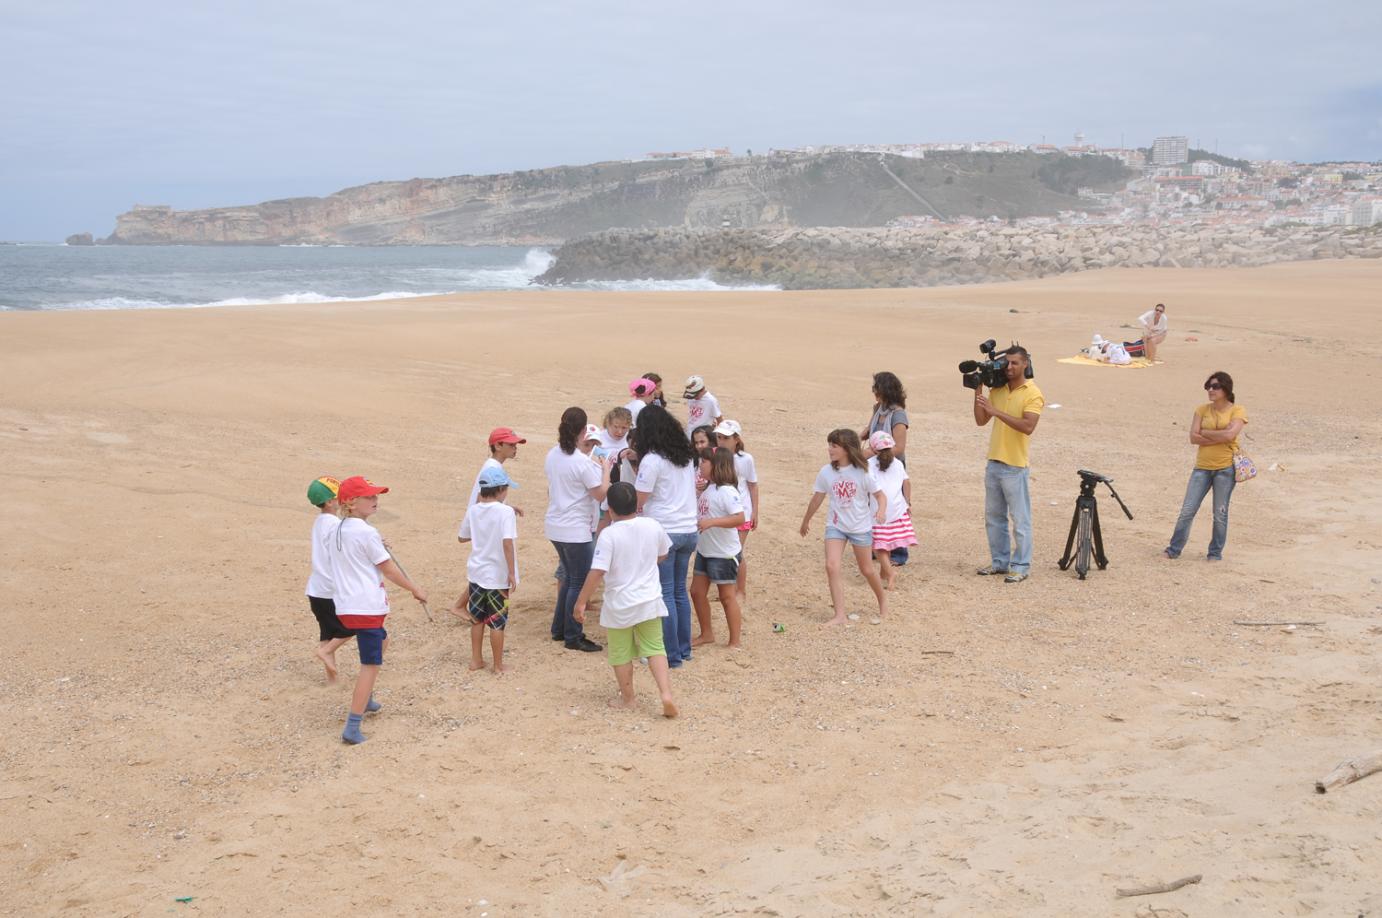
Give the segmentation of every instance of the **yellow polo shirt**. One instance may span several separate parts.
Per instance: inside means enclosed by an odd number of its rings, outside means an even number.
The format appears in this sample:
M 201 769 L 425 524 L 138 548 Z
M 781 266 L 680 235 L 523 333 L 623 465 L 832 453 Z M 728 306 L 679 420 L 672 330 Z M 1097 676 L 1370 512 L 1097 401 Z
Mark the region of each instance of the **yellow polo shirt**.
M 1219 470 L 1229 468 L 1233 463 L 1233 454 L 1239 447 L 1237 438 L 1230 442 L 1198 446 L 1195 468 L 1205 470 Z M 1200 431 L 1218 431 L 1227 429 L 1234 420 L 1241 420 L 1247 424 L 1246 410 L 1240 405 L 1231 405 L 1226 411 L 1215 411 L 1211 404 L 1205 403 L 1195 409 L 1195 414 L 1201 418 Z
M 1027 467 L 1029 463 L 1029 449 L 1030 435 L 1020 433 L 996 417 L 990 421 L 992 428 L 988 458 L 1016 467 Z M 1026 380 L 1014 390 L 1007 385 L 990 390 L 988 398 L 994 408 L 1008 415 L 1019 418 L 1028 412 L 1040 415 L 1044 405 L 1044 398 L 1040 390 L 1032 380 Z

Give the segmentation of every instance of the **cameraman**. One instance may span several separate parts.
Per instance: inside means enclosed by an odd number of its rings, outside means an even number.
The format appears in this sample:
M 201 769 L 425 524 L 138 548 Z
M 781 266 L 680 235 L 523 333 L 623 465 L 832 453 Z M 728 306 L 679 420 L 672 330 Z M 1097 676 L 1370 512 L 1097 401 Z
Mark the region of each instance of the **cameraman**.
M 996 419 L 991 435 L 985 479 L 985 519 L 992 564 L 976 571 L 980 575 L 1004 575 L 1004 583 L 1020 583 L 1029 576 L 1032 551 L 1031 507 L 1028 486 L 1029 443 L 1044 406 L 1044 398 L 1036 384 L 1024 376 L 1031 358 L 1023 347 L 1015 345 L 1002 352 L 1007 357 L 1006 384 L 992 389 L 985 397 L 982 386 L 976 387 L 973 408 L 976 425 L 983 426 Z M 1013 538 L 1009 538 L 1009 516 L 1012 522 Z

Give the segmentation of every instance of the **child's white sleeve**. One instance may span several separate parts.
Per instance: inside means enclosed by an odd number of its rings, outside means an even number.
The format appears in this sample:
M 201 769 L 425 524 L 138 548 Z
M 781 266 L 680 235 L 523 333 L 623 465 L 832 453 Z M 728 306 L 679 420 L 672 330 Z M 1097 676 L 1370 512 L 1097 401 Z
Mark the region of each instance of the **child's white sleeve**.
M 591 570 L 598 570 L 608 573 L 610 566 L 612 553 L 610 549 L 613 540 L 607 537 L 610 530 L 606 529 L 597 537 L 591 565 Z
M 458 539 L 472 539 L 470 515 L 467 511 L 460 524 L 458 531 Z
M 391 559 L 391 555 L 383 543 L 382 537 L 379 532 L 372 528 L 365 546 L 372 564 L 378 565 Z
M 828 465 L 822 467 L 817 476 L 814 485 L 813 490 L 818 493 L 829 493 L 830 489 L 830 485 L 829 474 L 830 468 Z
M 723 515 L 728 516 L 732 516 L 736 514 L 745 512 L 745 508 L 737 488 L 722 486 L 720 490 L 726 511 Z

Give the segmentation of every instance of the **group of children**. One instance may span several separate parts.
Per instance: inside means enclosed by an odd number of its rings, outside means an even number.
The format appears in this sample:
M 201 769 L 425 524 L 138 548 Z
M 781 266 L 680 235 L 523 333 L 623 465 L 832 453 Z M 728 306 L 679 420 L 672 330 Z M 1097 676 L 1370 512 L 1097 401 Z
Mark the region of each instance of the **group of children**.
M 657 685 L 664 716 L 676 717 L 663 623 L 670 611 L 660 568 L 673 544 L 662 523 L 640 511 L 640 494 L 634 484 L 638 470 L 637 417 L 647 405 L 663 404 L 660 375 L 647 373 L 629 383 L 631 402 L 604 415 L 602 427 L 584 423 L 572 460 L 601 466 L 601 486 L 590 489 L 588 517 L 594 538 L 593 557 L 570 614 L 576 623 L 583 623 L 596 591 L 604 587 L 598 618 L 607 635 L 607 655 L 620 689 L 616 707 L 634 706 L 632 661 L 645 659 Z M 355 638 L 362 664 L 343 736 L 345 743 L 362 743 L 361 718 L 381 708 L 371 695 L 387 644 L 385 579 L 394 582 L 425 604 L 426 596 L 397 565 L 378 532 L 367 523 L 386 489 L 357 476 L 340 481 L 320 477 L 309 486 L 308 497 L 321 511 L 312 532 L 312 575 L 306 590 L 321 633 L 316 653 L 332 682 L 337 677 L 335 651 Z M 687 435 L 695 454 L 696 539 L 690 594 L 699 630 L 692 647 L 716 642 L 709 590 L 715 586 L 728 628 L 728 647 L 740 647 L 747 578 L 743 548 L 761 520 L 756 463 L 745 447 L 740 423 L 724 418 L 719 403 L 698 375 L 686 380 Z M 888 551 L 917 544 L 909 514 L 910 484 L 904 464 L 893 456 L 892 436 L 881 431 L 870 438 L 867 451 L 854 431 L 841 428 L 827 436 L 828 463 L 820 471 L 800 531 L 805 536 L 814 513 L 828 500 L 825 538 L 827 575 L 834 613 L 827 626 L 846 622 L 840 567 L 847 543 L 878 602 L 877 624 L 887 612 L 887 595 L 895 578 Z M 518 587 L 517 520 L 524 512 L 508 503 L 509 490 L 517 488 L 503 467 L 527 441 L 507 426 L 489 434 L 490 455 L 476 477 L 457 539 L 470 545 L 465 589 L 451 611 L 471 625 L 471 670 L 485 669 L 484 636 L 488 628 L 494 673 L 504 673 L 503 646 L 510 605 Z

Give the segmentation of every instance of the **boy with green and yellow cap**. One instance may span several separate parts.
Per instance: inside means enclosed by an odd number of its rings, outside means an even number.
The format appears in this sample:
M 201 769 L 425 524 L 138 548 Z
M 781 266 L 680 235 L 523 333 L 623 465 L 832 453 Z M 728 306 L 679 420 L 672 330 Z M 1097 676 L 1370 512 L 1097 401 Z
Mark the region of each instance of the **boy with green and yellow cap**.
M 340 523 L 338 494 L 339 482 L 335 478 L 324 476 L 312 481 L 307 492 L 308 501 L 321 510 L 313 526 L 311 538 L 311 573 L 306 586 L 306 595 L 319 627 L 319 642 L 313 654 L 325 667 L 328 682 L 335 682 L 338 672 L 335 656 L 336 651 L 353 636 L 353 632 L 342 623 L 336 614 L 334 601 L 335 591 L 328 554 L 328 544 Z

